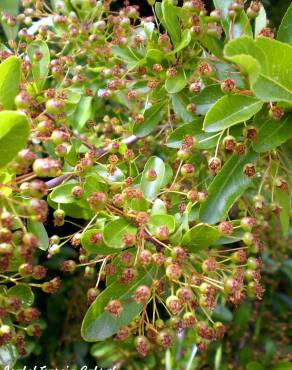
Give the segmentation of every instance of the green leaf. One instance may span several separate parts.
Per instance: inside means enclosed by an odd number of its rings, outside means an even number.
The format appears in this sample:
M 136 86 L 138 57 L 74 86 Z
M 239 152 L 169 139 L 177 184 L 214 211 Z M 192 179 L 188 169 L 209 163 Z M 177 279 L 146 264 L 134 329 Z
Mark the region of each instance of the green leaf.
M 191 98 L 191 102 L 195 104 L 197 108 L 196 114 L 201 115 L 205 115 L 209 110 L 224 94 L 218 84 L 214 84 L 212 85 L 207 86 L 198 94 Z
M 54 188 L 50 195 L 51 199 L 52 200 L 57 203 L 66 204 L 68 204 L 76 202 L 76 198 L 74 198 L 71 194 L 72 189 L 77 185 L 79 185 L 78 181 L 73 180 L 71 181 Z
M 230 41 L 224 48 L 224 54 L 227 59 L 237 64 L 241 67 L 243 71 L 249 74 L 251 84 L 253 84 L 258 78 L 261 72 L 261 62 L 267 64 L 266 57 L 264 53 L 260 48 L 256 46 L 255 42 L 252 38 L 246 37 L 242 37 L 235 40 Z
M 145 111 L 144 116 L 144 122 L 139 124 L 138 123 L 134 125 L 133 133 L 137 136 L 140 137 L 144 137 L 150 134 L 155 127 L 161 122 L 165 114 L 164 105 L 165 107 L 165 101 L 161 102 L 153 105 Z
M 183 122 L 190 122 L 194 120 L 195 116 L 195 115 L 191 113 L 187 110 L 187 106 L 189 103 L 187 96 L 183 94 L 183 92 L 181 92 L 181 93 L 172 95 L 172 104 L 175 114 L 183 120 Z
M 91 240 L 91 236 L 96 233 L 102 233 L 102 231 L 103 230 L 94 228 L 86 231 L 81 235 L 81 244 L 84 249 L 90 253 L 94 254 L 103 255 L 109 255 L 115 253 L 116 253 L 116 249 L 108 247 L 103 241 L 100 245 L 93 244 L 90 240 Z
M 0 114 L 0 168 L 4 166 L 13 160 L 19 151 L 24 148 L 27 142 L 29 137 L 30 129 L 29 123 L 27 117 L 23 113 L 12 111 L 1 111 Z
M 146 285 L 150 286 L 152 282 L 152 275 L 154 269 L 145 274 L 143 270 L 131 284 L 130 286 L 122 284 L 118 280 L 112 284 L 100 294 L 88 310 L 85 316 L 82 324 L 81 333 L 83 339 L 89 342 L 100 341 L 107 339 L 116 333 L 122 326 L 127 325 L 132 321 L 134 317 L 138 315 L 143 307 L 143 303 L 137 304 L 132 298 L 134 291 L 141 285 Z M 111 299 L 119 299 L 122 303 L 123 309 L 120 315 L 116 317 L 104 311 L 104 308 Z
M 265 370 L 263 366 L 260 363 L 256 362 L 249 362 L 251 363 L 247 364 L 247 368 L 245 369 L 250 370 Z
M 220 321 L 228 323 L 232 321 L 233 317 L 233 314 L 230 309 L 220 304 L 217 304 L 213 312 L 212 317 L 214 319 L 217 321 Z
M 16 297 L 21 300 L 23 307 L 26 308 L 32 305 L 34 301 L 34 295 L 30 287 L 26 284 L 20 284 L 22 283 L 15 285 L 9 289 L 7 294 L 11 297 L 12 296 Z
M 182 68 L 178 68 L 175 76 L 167 78 L 165 84 L 165 88 L 168 93 L 173 94 L 177 93 L 184 89 L 187 83 L 187 80 L 186 75 L 183 69 Z
M 289 191 L 284 191 L 280 189 L 276 188 L 275 191 L 275 200 L 279 205 L 281 207 L 280 216 L 280 221 L 282 229 L 284 235 L 287 235 L 289 230 L 290 220 L 291 199 Z
M 130 206 L 131 209 L 139 212 L 142 211 L 147 212 L 149 207 L 148 201 L 144 198 L 140 198 L 142 199 L 132 199 L 130 202 L 131 205 Z
M 234 332 L 231 339 L 235 340 L 239 339 L 247 328 L 248 326 L 249 321 L 251 318 L 252 313 L 251 306 L 249 302 L 245 302 L 239 306 L 235 311 L 234 314 L 233 327 Z
M 92 118 L 93 111 L 93 107 L 92 104 L 93 98 L 89 96 L 82 96 L 74 113 L 72 119 L 72 124 L 73 128 L 79 131 L 84 127 L 88 120 Z
M 124 248 L 123 237 L 127 234 L 128 234 L 136 235 L 137 231 L 137 228 L 135 227 L 126 220 L 124 219 L 116 219 L 118 220 L 109 221 L 111 222 L 107 223 L 104 229 L 103 238 L 106 245 L 112 248 L 114 248 L 119 249 Z
M 149 49 L 147 52 L 146 57 L 147 61 L 151 64 L 155 64 L 157 63 L 161 64 L 163 61 L 167 61 L 167 55 L 160 50 L 156 49 Z
M 182 245 L 187 246 L 188 252 L 196 252 L 212 245 L 216 240 L 220 238 L 221 235 L 217 228 L 211 226 L 207 224 L 200 223 L 189 230 L 185 233 L 182 239 Z
M 232 235 L 230 236 L 222 236 L 213 244 L 216 245 L 221 245 L 232 244 L 241 240 L 242 240 L 243 236 L 245 232 L 243 229 L 239 228 L 239 229 L 234 230 Z
M 280 41 L 292 44 L 292 3 L 291 3 L 284 16 L 278 30 L 277 39 Z
M 163 17 L 163 24 L 169 34 L 175 48 L 179 47 L 179 45 L 181 38 L 181 31 L 180 33 L 181 28 L 179 23 L 178 12 L 176 7 L 172 4 L 170 0 L 163 0 L 161 6 L 162 13 Z
M 230 41 L 226 46 L 224 52 L 226 58 L 238 64 L 249 73 L 252 90 L 256 96 L 264 102 L 279 101 L 288 103 L 292 101 L 292 66 L 291 62 L 292 56 L 292 46 L 275 40 L 263 37 L 258 37 L 255 41 L 247 37 L 243 37 L 238 39 Z
M 125 177 L 122 171 L 117 167 L 116 168 L 113 174 L 109 174 L 107 170 L 107 166 L 101 164 L 97 164 L 94 168 L 99 176 L 107 182 L 112 183 L 124 182 Z
M 28 231 L 36 235 L 40 243 L 39 246 L 39 248 L 43 250 L 47 250 L 49 246 L 49 240 L 46 229 L 42 223 L 41 222 L 33 221 L 29 219 L 28 218 L 27 225 Z
M 263 103 L 257 99 L 252 97 L 240 95 L 225 95 L 216 102 L 208 112 L 205 117 L 203 127 L 205 131 L 210 132 L 215 132 L 220 131 L 247 120 L 254 116 L 262 107 Z
M 18 93 L 21 75 L 21 63 L 19 59 L 15 56 L 11 56 L 0 64 L 0 102 L 2 109 L 9 110 L 14 108 L 14 99 Z
M 191 41 L 191 35 L 189 30 L 187 29 L 183 31 L 182 37 L 180 42 L 176 48 L 174 49 L 173 53 L 177 53 L 182 50 L 186 47 L 188 46 Z
M 93 217 L 93 213 L 88 206 L 84 207 L 79 205 L 75 203 L 65 204 L 61 204 L 60 208 L 64 210 L 67 216 L 69 216 L 78 219 L 83 219 L 87 220 L 92 218 Z M 52 208 L 57 209 L 59 208 L 59 204 L 55 202 L 51 199 L 51 194 L 50 194 L 47 199 L 48 203 Z
M 292 362 L 284 362 L 286 363 L 282 362 L 284 363 L 278 363 L 277 365 L 273 366 L 271 370 L 291 370 L 292 368 Z
M 7 344 L 0 347 L 0 369 L 3 370 L 7 369 L 8 366 L 9 370 L 11 368 L 14 366 L 19 357 L 18 352 L 15 346 L 11 344 Z
M 229 210 L 235 202 L 250 185 L 253 180 L 244 174 L 244 166 L 248 163 L 255 162 L 257 155 L 253 151 L 249 151 L 247 154 L 239 156 L 233 155 L 224 165 L 221 170 L 216 176 L 208 188 L 208 196 L 205 202 L 201 204 L 199 216 L 201 221 L 213 224 L 225 218 Z
M 46 43 L 42 40 L 34 40 L 28 47 L 27 51 L 29 58 L 30 62 L 32 65 L 32 73 L 34 81 L 38 89 L 42 89 L 45 83 L 49 73 L 50 56 L 50 52 L 48 47 Z M 39 61 L 34 58 L 35 52 L 41 52 L 43 56 Z
M 140 188 L 143 192 L 146 199 L 152 201 L 159 192 L 162 186 L 164 180 L 165 172 L 165 165 L 163 161 L 163 160 L 158 157 L 152 156 L 154 157 L 149 158 L 145 165 L 142 175 Z M 148 170 L 153 169 L 156 171 L 157 177 L 154 181 L 150 181 L 146 178 L 146 174 Z
M 287 114 L 279 121 L 272 119 L 269 115 L 264 112 L 260 112 L 255 116 L 254 120 L 254 124 L 258 131 L 256 140 L 253 144 L 254 150 L 259 153 L 267 152 L 279 146 L 292 137 L 292 132 L 291 128 L 292 122 L 292 113 Z
M 217 57 L 221 59 L 223 56 L 223 48 L 224 44 L 223 40 L 216 38 L 218 37 L 208 35 L 207 33 L 203 33 L 200 38 L 200 43 L 212 54 Z
M 11 186 L 10 188 L 9 184 L 6 187 L 5 184 L 9 183 L 10 183 L 13 177 L 14 176 L 4 169 L 3 171 L 0 171 L 0 183 L 2 184 L 1 187 L 0 193 L 5 195 L 7 196 L 11 195 L 12 191 Z
M 1 12 L 7 13 L 13 16 L 17 16 L 19 13 L 20 0 L 1 0 L 0 3 L 0 12 L 3 13 Z M 14 40 L 17 36 L 18 29 L 18 25 L 17 25 L 13 27 L 9 26 L 6 22 L 2 21 L 1 20 L 1 24 L 5 33 L 7 40 Z
M 242 34 L 246 34 L 253 37 L 252 30 L 248 17 L 244 11 L 240 12 L 240 15 L 236 17 L 234 24 L 233 24 L 231 28 L 231 21 L 228 15 L 228 9 L 233 2 L 233 0 L 213 0 L 214 4 L 216 8 L 221 10 L 222 12 L 222 18 L 221 23 L 227 37 L 231 34 L 232 38 L 237 38 L 241 36 Z
M 145 60 L 142 55 L 138 53 L 129 47 L 122 48 L 117 46 L 113 46 L 112 48 L 113 54 L 127 64 L 130 69 L 136 67 L 145 63 Z
M 163 215 L 167 213 L 167 210 L 165 204 L 161 199 L 157 198 L 154 202 L 151 211 L 151 215 Z
M 215 147 L 217 143 L 218 139 L 218 134 L 211 133 L 207 133 L 203 132 L 201 128 L 198 124 L 198 122 L 194 122 L 185 124 L 178 128 L 173 131 L 168 138 L 166 145 L 171 148 L 180 148 L 183 140 L 185 136 L 191 136 L 196 139 L 196 149 L 209 149 Z
M 175 221 L 174 216 L 165 214 L 157 214 L 155 215 L 151 215 L 148 223 L 149 231 L 152 233 L 150 234 L 154 234 L 157 227 L 163 225 L 167 226 L 169 233 L 170 233 L 174 232 L 175 228 Z
M 260 11 L 258 15 L 255 20 L 255 36 L 257 36 L 260 32 L 261 30 L 267 26 L 267 17 L 265 9 L 263 5 L 261 3 Z

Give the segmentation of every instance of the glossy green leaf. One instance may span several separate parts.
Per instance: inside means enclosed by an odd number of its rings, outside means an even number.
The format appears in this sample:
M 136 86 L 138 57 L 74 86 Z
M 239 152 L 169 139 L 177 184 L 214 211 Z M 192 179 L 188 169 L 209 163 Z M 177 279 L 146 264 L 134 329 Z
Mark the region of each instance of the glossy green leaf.
M 13 16 L 17 16 L 19 14 L 20 0 L 1 0 L 0 3 L 0 12 L 3 13 L 1 12 L 7 13 Z M 6 22 L 2 21 L 1 20 L 1 24 L 5 33 L 7 40 L 14 40 L 17 36 L 18 29 L 18 25 L 12 27 L 7 24 Z
M 292 67 L 291 63 L 292 55 L 292 45 L 263 37 L 259 37 L 255 40 L 245 37 L 230 41 L 226 46 L 224 52 L 226 58 L 238 64 L 249 73 L 251 83 L 251 87 L 255 95 L 264 102 L 277 101 L 292 102 Z
M 83 219 L 87 220 L 92 218 L 93 217 L 93 213 L 91 210 L 88 206 L 88 204 L 86 207 L 78 205 L 77 202 L 73 203 L 65 204 L 61 204 L 57 203 L 52 200 L 50 194 L 47 199 L 49 206 L 55 209 L 61 208 L 65 211 L 66 215 L 77 219 Z
M 224 165 L 221 170 L 216 176 L 208 188 L 208 196 L 206 201 L 201 206 L 199 216 L 201 221 L 211 224 L 217 223 L 217 222 L 226 217 L 229 210 L 235 202 L 250 185 L 251 185 L 252 179 L 248 177 L 244 174 L 244 166 L 248 163 L 254 163 L 257 157 L 256 153 L 250 150 L 247 154 L 239 156 L 233 155 Z
M 214 4 L 216 8 L 221 10 L 222 12 L 222 18 L 221 23 L 227 37 L 228 39 L 231 33 L 232 38 L 236 38 L 241 36 L 242 34 L 246 34 L 250 36 L 252 36 L 252 31 L 250 23 L 248 18 L 245 12 L 244 11 L 240 12 L 240 15 L 236 18 L 234 23 L 231 28 L 231 21 L 228 15 L 228 9 L 233 2 L 233 0 L 213 0 Z
M 122 61 L 127 63 L 128 67 L 131 68 L 137 67 L 145 62 L 142 55 L 138 53 L 129 47 L 122 48 L 117 46 L 113 46 L 112 49 L 113 53 L 117 58 L 122 60 Z
M 213 244 L 216 245 L 223 245 L 232 244 L 237 242 L 241 240 L 245 232 L 243 229 L 239 228 L 234 230 L 232 235 L 228 236 L 222 236 Z
M 147 61 L 151 64 L 155 64 L 158 63 L 160 64 L 167 60 L 167 55 L 160 50 L 158 49 L 149 49 L 147 52 L 146 57 Z
M 18 94 L 21 75 L 21 64 L 20 59 L 14 56 L 11 56 L 0 64 L 0 102 L 2 109 L 9 110 L 14 108 L 14 100 L 17 94 Z
M 28 231 L 35 234 L 37 237 L 39 241 L 39 248 L 43 250 L 47 250 L 49 246 L 49 240 L 48 235 L 46 229 L 42 223 L 28 219 L 27 224 Z
M 12 368 L 15 364 L 19 357 L 18 351 L 17 350 L 15 346 L 9 343 L 0 347 L 0 369 L 3 370 Z
M 153 105 L 145 111 L 144 116 L 144 122 L 139 124 L 138 123 L 134 125 L 133 133 L 137 136 L 140 137 L 144 137 L 151 133 L 154 128 L 161 122 L 165 114 L 165 108 L 164 110 L 165 103 L 164 101 Z
M 173 177 L 173 170 L 170 164 L 169 163 L 165 163 L 165 173 L 164 178 L 162 182 L 161 187 L 162 188 L 166 187 L 171 181 Z
M 291 128 L 292 124 L 292 114 L 287 114 L 279 121 L 274 120 L 268 116 L 265 112 L 260 112 L 255 116 L 254 121 L 254 125 L 258 131 L 256 140 L 253 144 L 254 150 L 259 153 L 267 152 L 279 146 L 292 137 L 292 132 Z
M 158 157 L 152 156 L 154 157 L 149 158 L 145 165 L 142 175 L 140 188 L 143 192 L 145 197 L 147 200 L 151 200 L 155 198 L 155 197 L 159 192 L 162 186 L 164 180 L 165 172 L 165 165 L 163 161 L 163 160 Z M 153 169 L 156 171 L 157 177 L 154 181 L 150 181 L 146 178 L 146 174 L 148 170 Z
M 114 172 L 112 174 L 108 173 L 107 167 L 106 166 L 101 164 L 97 164 L 94 168 L 95 168 L 97 174 L 104 180 L 109 183 L 121 182 L 124 181 L 125 177 L 122 171 L 117 167 L 116 168 Z
M 118 220 L 109 221 L 111 222 L 107 223 L 104 229 L 103 237 L 105 244 L 111 248 L 114 248 L 119 249 L 124 248 L 123 237 L 127 234 L 129 234 L 136 235 L 137 231 L 137 228 L 135 227 L 126 220 L 124 219 L 116 219 Z
M 163 17 L 163 24 L 165 27 L 168 33 L 169 34 L 175 48 L 177 48 L 179 45 L 181 38 L 181 28 L 179 22 L 178 14 L 177 9 L 172 3 L 170 0 L 163 0 L 161 5 L 161 9 Z
M 140 212 L 141 211 L 147 212 L 148 210 L 149 205 L 147 200 L 144 198 L 140 198 L 142 199 L 132 199 L 130 202 L 131 206 L 130 207 L 132 210 Z
M 186 47 L 188 46 L 191 41 L 191 35 L 189 30 L 187 29 L 183 31 L 180 43 L 178 45 L 174 50 L 173 53 L 177 53 L 182 50 Z
M 174 216 L 165 214 L 157 214 L 150 216 L 150 218 L 148 224 L 149 232 L 150 230 L 151 234 L 154 234 L 157 227 L 163 225 L 167 226 L 169 233 L 170 233 L 174 232 L 175 228 L 175 221 Z
M 102 231 L 103 230 L 94 228 L 86 231 L 82 233 L 81 238 L 81 244 L 84 249 L 90 253 L 100 255 L 107 255 L 111 254 L 116 253 L 116 249 L 115 248 L 111 248 L 109 247 L 102 241 L 100 245 L 92 244 L 91 239 L 92 235 L 96 233 L 102 233 Z
M 19 151 L 24 148 L 27 142 L 29 137 L 30 129 L 29 123 L 27 117 L 23 113 L 12 111 L 1 111 L 0 114 L 0 168 L 4 166 L 13 160 L 16 156 Z
M 92 192 L 107 192 L 107 185 L 103 183 L 100 182 L 100 178 L 97 174 L 93 173 L 89 173 L 86 177 L 83 186 L 84 192 L 84 196 L 86 197 L 90 196 Z M 76 183 L 76 185 L 81 185 L 78 183 Z
M 247 120 L 254 116 L 262 107 L 263 103 L 257 99 L 252 97 L 240 95 L 225 95 L 216 102 L 208 112 L 205 117 L 203 127 L 205 131 L 210 132 L 215 132 L 220 131 Z
M 220 238 L 220 234 L 217 228 L 211 226 L 207 224 L 200 223 L 189 230 L 185 233 L 182 239 L 182 245 L 186 246 L 189 252 L 196 252 L 212 245 L 216 240 Z
M 209 149 L 215 147 L 218 141 L 218 135 L 213 133 L 207 133 L 203 132 L 200 125 L 198 125 L 198 122 L 193 122 L 191 123 L 185 124 L 178 128 L 173 131 L 168 138 L 166 145 L 171 148 L 180 148 L 183 140 L 185 136 L 191 136 L 196 139 L 196 149 Z
M 199 115 L 206 115 L 206 114 L 209 110 L 224 94 L 221 90 L 220 86 L 218 84 L 214 84 L 212 85 L 206 86 L 198 95 L 194 95 L 191 99 L 191 102 L 195 104 L 197 109 L 196 112 Z
M 203 33 L 201 36 L 200 41 L 203 46 L 212 54 L 217 57 L 221 59 L 223 56 L 223 48 L 224 44 L 223 40 L 219 39 L 215 36 L 209 35 L 207 33 Z
M 63 204 L 67 204 L 76 202 L 76 198 L 71 195 L 71 192 L 74 187 L 80 183 L 76 182 L 78 181 L 72 180 L 71 181 L 64 184 L 57 186 L 59 187 L 54 188 L 50 195 L 51 198 L 54 202 Z
M 278 30 L 277 37 L 278 40 L 284 42 L 291 44 L 292 44 L 292 3 L 291 3 L 284 16 Z
M 8 183 L 12 180 L 13 176 L 13 175 L 9 173 L 4 169 L 3 171 L 0 171 L 0 183 L 2 184 L 1 187 L 0 193 L 1 193 L 7 196 L 11 195 L 12 191 L 12 190 Z M 6 187 L 5 184 L 8 184 Z
M 16 297 L 21 300 L 23 307 L 26 308 L 32 305 L 34 301 L 34 295 L 30 287 L 26 284 L 20 284 L 22 283 L 15 285 L 9 289 L 7 294 L 11 297 L 12 296 Z
M 112 284 L 100 294 L 88 310 L 85 316 L 82 324 L 81 333 L 83 339 L 89 342 L 100 341 L 107 339 L 116 333 L 119 328 L 130 323 L 136 315 L 138 315 L 144 304 L 139 304 L 134 301 L 132 297 L 135 290 L 141 285 L 146 285 L 150 286 L 152 282 L 152 276 L 153 270 L 150 270 L 146 275 L 143 270 L 131 284 L 130 286 L 122 284 L 118 280 Z M 111 299 L 118 299 L 122 302 L 123 310 L 120 315 L 116 317 L 104 311 L 104 308 Z
M 257 36 L 260 32 L 261 30 L 267 26 L 267 17 L 265 9 L 263 5 L 261 4 L 260 10 L 258 15 L 255 20 L 255 36 Z
M 178 68 L 177 70 L 177 74 L 173 77 L 168 77 L 165 83 L 165 88 L 168 93 L 173 94 L 177 93 L 184 89 L 187 83 L 187 78 L 185 73 L 183 69 L 182 68 Z
M 42 40 L 36 40 L 29 44 L 27 52 L 29 57 L 30 62 L 32 65 L 32 73 L 34 81 L 38 89 L 42 89 L 46 81 L 46 79 L 49 73 L 50 56 L 50 52 L 48 47 L 46 43 Z M 40 60 L 36 60 L 34 57 L 35 52 L 42 52 L 42 57 Z
M 163 215 L 167 213 L 167 209 L 164 202 L 161 199 L 157 198 L 154 202 L 151 211 L 151 215 Z
M 93 98 L 89 96 L 82 96 L 74 113 L 72 119 L 72 124 L 73 128 L 79 131 L 84 127 L 88 120 L 92 118 L 93 110 L 93 106 L 92 104 Z
M 280 221 L 282 229 L 284 235 L 287 235 L 289 230 L 290 220 L 291 200 L 290 194 L 289 191 L 284 191 L 280 189 L 276 188 L 274 194 L 275 198 L 275 202 L 277 202 L 281 208 L 279 218 L 280 216 Z
M 267 65 L 267 60 L 266 56 L 262 50 L 258 47 L 253 39 L 248 37 L 242 37 L 235 40 L 230 41 L 224 48 L 224 54 L 226 58 L 235 63 L 239 65 L 244 72 L 249 74 L 251 84 L 256 82 L 261 72 L 261 63 Z
M 187 107 L 189 103 L 187 96 L 183 94 L 183 92 L 181 92 L 181 93 L 172 95 L 172 103 L 173 109 L 176 115 L 184 121 L 182 122 L 190 122 L 194 120 L 195 119 L 195 115 L 187 110 Z

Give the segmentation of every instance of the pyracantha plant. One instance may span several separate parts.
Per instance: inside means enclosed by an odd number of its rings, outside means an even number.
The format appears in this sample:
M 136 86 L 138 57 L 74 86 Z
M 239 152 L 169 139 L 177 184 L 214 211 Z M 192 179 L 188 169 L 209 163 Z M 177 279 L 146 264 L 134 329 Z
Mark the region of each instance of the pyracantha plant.
M 82 273 L 95 278 L 95 284 L 86 292 L 89 307 L 82 324 L 81 333 L 85 341 L 94 342 L 112 338 L 144 358 L 152 351 L 163 351 L 171 347 L 177 333 L 192 331 L 199 351 L 204 351 L 210 342 L 223 337 L 226 327 L 211 316 L 217 304 L 239 305 L 248 297 L 260 300 L 264 293 L 260 278 L 262 235 L 273 231 L 268 228 L 271 217 L 278 219 L 285 235 L 289 226 L 291 175 L 287 165 L 285 142 L 291 137 L 292 75 L 292 6 L 288 10 L 278 32 L 269 28 L 265 10 L 259 1 L 214 0 L 214 10 L 208 13 L 202 0 L 185 1 L 179 6 L 175 0 L 148 1 L 153 8 L 153 17 L 141 18 L 138 7 L 126 5 L 117 12 L 111 10 L 111 1 L 82 0 L 46 1 L 21 0 L 20 9 L 16 0 L 2 10 L 1 22 L 8 41 L 0 45 L 0 186 L 0 290 L 0 352 L 10 359 L 26 355 L 26 337 L 41 335 L 40 311 L 32 307 L 35 288 L 52 295 L 60 286 L 62 274 Z M 76 258 L 63 260 L 54 276 L 45 269 L 46 261 L 61 253 L 64 247 L 74 248 Z

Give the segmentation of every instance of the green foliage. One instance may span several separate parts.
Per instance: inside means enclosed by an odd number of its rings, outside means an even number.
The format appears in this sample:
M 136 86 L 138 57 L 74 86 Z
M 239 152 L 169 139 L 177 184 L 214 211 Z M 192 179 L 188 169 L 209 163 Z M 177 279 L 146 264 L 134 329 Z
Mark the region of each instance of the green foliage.
M 256 158 L 256 154 L 251 150 L 247 153 L 239 157 L 233 156 L 227 161 L 218 175 L 213 180 L 208 189 L 208 199 L 200 206 L 200 220 L 213 224 L 225 217 L 230 208 L 250 184 L 252 180 L 244 174 L 244 168 L 246 164 L 255 162 Z
M 20 80 L 20 60 L 13 56 L 4 61 L 0 66 L 0 82 L 1 80 L 0 89 L 0 101 L 2 108 L 8 110 L 14 108 L 14 99 L 18 92 Z
M 14 159 L 19 151 L 24 148 L 28 140 L 29 136 L 29 125 L 27 117 L 24 114 L 12 111 L 1 111 L 0 116 L 0 168 L 6 165 Z

